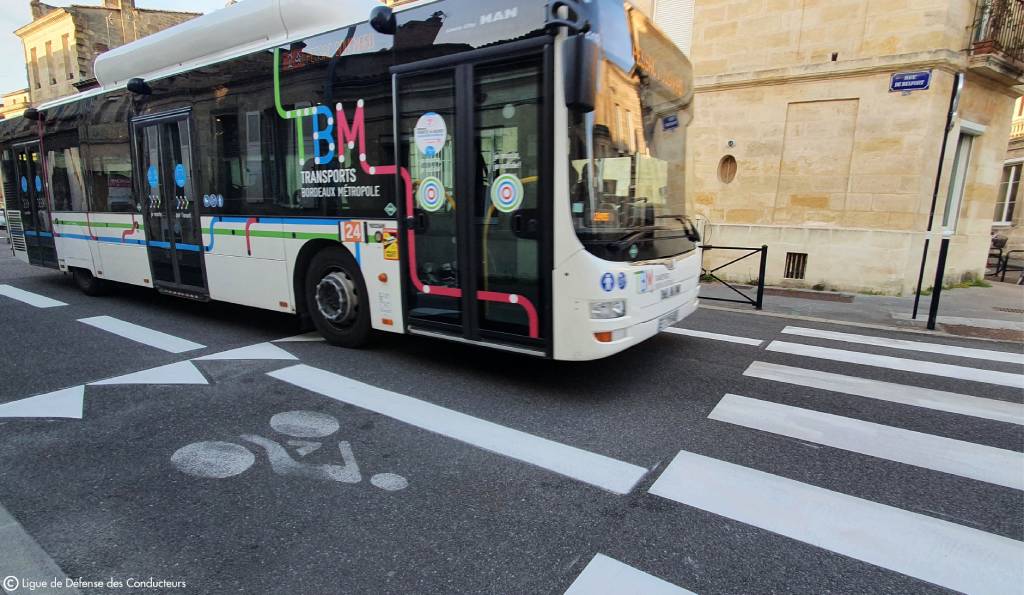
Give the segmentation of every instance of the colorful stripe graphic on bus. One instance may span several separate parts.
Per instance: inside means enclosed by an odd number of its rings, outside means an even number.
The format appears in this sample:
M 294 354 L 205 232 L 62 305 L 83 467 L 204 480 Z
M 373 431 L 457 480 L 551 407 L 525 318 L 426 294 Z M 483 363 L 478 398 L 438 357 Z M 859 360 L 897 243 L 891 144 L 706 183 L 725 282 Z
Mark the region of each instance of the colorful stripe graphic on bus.
M 519 209 L 522 204 L 524 197 L 524 188 L 522 183 L 517 176 L 510 174 L 504 174 L 497 177 L 494 181 L 491 187 L 491 197 L 492 203 L 497 210 L 506 213 L 511 213 Z
M 295 120 L 297 140 L 298 167 L 301 172 L 306 164 L 303 118 L 310 118 L 314 151 L 314 164 L 327 165 L 336 159 L 340 164 L 345 162 L 345 146 L 350 150 L 358 148 L 357 155 L 360 169 L 370 176 L 386 176 L 399 175 L 403 181 L 406 213 L 411 215 L 416 207 L 412 181 L 408 169 L 394 165 L 372 165 L 367 161 L 364 113 L 364 100 L 358 100 L 350 123 L 343 105 L 338 102 L 333 113 L 324 105 L 287 110 L 283 106 L 281 98 L 281 51 L 279 47 L 274 50 L 273 79 L 276 112 L 283 120 Z M 420 278 L 417 264 L 415 231 L 411 227 L 406 230 L 408 250 L 407 256 L 410 279 L 417 291 L 426 294 L 442 296 L 457 299 L 462 297 L 461 288 L 425 284 Z M 537 309 L 529 299 L 522 295 L 488 291 L 478 291 L 476 295 L 479 300 L 520 305 L 527 317 L 530 338 L 539 338 L 539 318 Z M 319 177 L 325 172 L 302 172 Z
M 429 212 L 436 212 L 442 209 L 445 202 L 445 191 L 443 183 L 440 179 L 431 176 L 423 179 L 420 184 L 417 190 L 417 202 L 422 209 Z

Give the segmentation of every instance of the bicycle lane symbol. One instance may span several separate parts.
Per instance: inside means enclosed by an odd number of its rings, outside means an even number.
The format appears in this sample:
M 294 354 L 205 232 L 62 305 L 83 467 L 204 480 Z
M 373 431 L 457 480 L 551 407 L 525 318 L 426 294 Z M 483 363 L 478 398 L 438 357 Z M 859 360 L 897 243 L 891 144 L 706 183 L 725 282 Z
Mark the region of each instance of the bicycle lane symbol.
M 289 451 L 289 446 L 300 459 L 323 448 L 324 443 L 310 439 L 324 439 L 336 433 L 340 427 L 338 420 L 331 415 L 310 411 L 293 411 L 275 414 L 270 421 L 270 427 L 278 433 L 294 438 L 283 444 L 260 435 L 248 434 L 239 436 L 240 440 L 256 446 L 265 453 L 272 470 L 276 475 L 358 485 L 362 480 L 362 474 L 349 442 L 345 441 L 336 442 L 341 464 L 312 464 L 293 458 Z M 224 479 L 242 474 L 256 464 L 256 454 L 245 446 L 231 442 L 215 441 L 203 441 L 186 445 L 172 454 L 171 461 L 180 472 L 197 477 L 215 479 Z M 408 487 L 408 481 L 403 476 L 391 473 L 378 473 L 369 478 L 371 485 L 386 491 L 397 491 Z

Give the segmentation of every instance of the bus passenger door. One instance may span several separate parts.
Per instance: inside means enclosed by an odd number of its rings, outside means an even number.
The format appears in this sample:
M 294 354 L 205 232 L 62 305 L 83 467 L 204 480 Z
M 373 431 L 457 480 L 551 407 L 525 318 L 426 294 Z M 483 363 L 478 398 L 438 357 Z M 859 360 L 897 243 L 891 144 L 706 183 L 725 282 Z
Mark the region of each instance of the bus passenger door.
M 198 206 L 195 200 L 194 168 L 189 114 L 186 112 L 137 120 L 133 126 L 138 157 L 136 179 L 141 180 L 143 213 L 145 218 L 148 251 L 155 287 L 163 292 L 196 299 L 208 299 L 203 260 L 203 241 Z
M 404 207 L 404 269 L 408 277 L 406 303 L 410 333 L 442 336 L 541 356 L 550 352 L 546 323 L 550 288 L 550 200 L 543 164 L 549 162 L 549 110 L 543 64 L 547 56 L 539 51 L 516 57 L 493 58 L 419 70 L 413 65 L 399 67 L 395 78 L 399 140 L 397 161 L 407 172 L 410 185 Z
M 58 266 L 43 165 L 38 140 L 13 147 L 17 173 L 15 185 L 16 203 L 20 211 L 29 261 L 31 264 L 56 268 Z

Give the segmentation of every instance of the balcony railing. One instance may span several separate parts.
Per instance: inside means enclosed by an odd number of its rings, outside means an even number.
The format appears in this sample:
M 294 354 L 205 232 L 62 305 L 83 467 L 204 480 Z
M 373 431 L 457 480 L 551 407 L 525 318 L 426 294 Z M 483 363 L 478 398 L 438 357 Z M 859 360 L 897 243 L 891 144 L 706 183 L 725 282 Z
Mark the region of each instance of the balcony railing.
M 1024 65 L 1024 0 L 977 0 L 976 15 L 973 29 L 971 53 L 975 56 L 989 54 L 1001 54 L 1005 58 L 1018 63 L 1018 65 Z
M 1024 118 L 1020 119 L 1014 119 L 1012 123 L 1011 132 L 1011 140 L 1016 140 L 1024 137 Z

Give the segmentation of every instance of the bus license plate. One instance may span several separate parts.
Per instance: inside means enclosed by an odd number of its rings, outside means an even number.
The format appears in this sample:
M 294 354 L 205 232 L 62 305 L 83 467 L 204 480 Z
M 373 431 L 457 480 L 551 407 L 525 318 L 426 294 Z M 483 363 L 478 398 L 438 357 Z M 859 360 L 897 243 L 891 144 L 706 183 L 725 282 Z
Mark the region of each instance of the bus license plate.
M 673 325 L 679 321 L 679 310 L 675 310 L 665 315 L 658 319 L 658 330 L 659 332 Z

